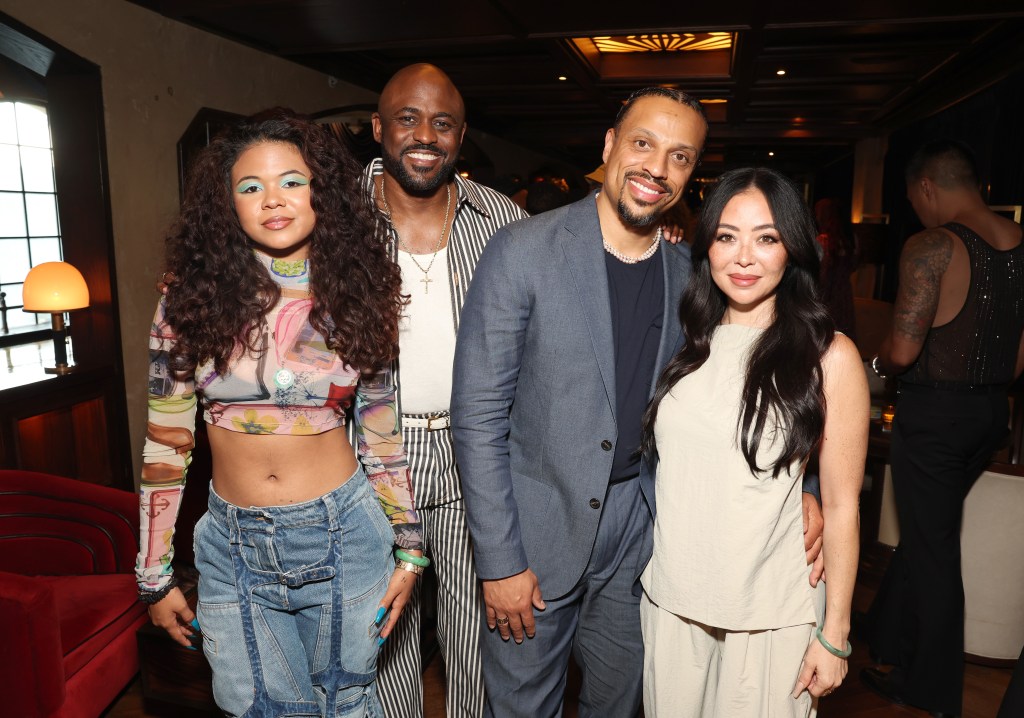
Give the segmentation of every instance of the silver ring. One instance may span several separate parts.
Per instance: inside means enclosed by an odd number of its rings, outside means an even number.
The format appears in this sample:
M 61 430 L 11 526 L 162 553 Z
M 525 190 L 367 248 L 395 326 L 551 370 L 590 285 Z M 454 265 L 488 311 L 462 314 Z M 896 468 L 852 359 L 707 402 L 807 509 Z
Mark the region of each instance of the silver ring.
M 508 617 L 501 617 L 496 619 L 496 625 L 501 626 L 508 626 L 510 621 Z

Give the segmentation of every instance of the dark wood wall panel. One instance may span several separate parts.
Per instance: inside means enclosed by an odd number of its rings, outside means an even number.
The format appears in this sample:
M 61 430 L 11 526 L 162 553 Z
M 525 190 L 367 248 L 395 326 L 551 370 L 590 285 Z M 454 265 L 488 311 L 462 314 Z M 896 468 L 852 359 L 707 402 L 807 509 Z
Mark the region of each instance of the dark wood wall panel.
M 104 397 L 94 397 L 47 412 L 17 420 L 17 450 L 20 468 L 70 477 L 96 484 L 111 485 L 113 477 L 108 445 L 109 441 Z
M 107 371 L 86 371 L 0 392 L 0 468 L 19 468 L 49 473 L 128 490 L 134 490 L 129 458 L 123 448 L 128 442 L 117 422 L 109 420 L 117 413 L 116 404 L 123 401 L 120 377 Z
M 19 463 L 21 468 L 77 478 L 74 445 L 74 430 L 70 408 L 62 408 L 57 410 L 20 420 L 17 424 L 17 432 Z
M 102 396 L 75 404 L 71 407 L 72 423 L 74 435 L 74 451 L 76 462 L 77 474 L 80 479 L 94 483 L 105 483 L 112 475 L 108 445 L 108 429 L 106 403 Z

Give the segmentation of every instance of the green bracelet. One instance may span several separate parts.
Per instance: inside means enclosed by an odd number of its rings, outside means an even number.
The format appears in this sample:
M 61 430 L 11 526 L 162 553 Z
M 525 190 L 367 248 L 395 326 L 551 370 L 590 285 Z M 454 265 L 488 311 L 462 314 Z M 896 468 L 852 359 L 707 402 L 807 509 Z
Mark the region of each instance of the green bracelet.
M 815 633 L 817 639 L 826 650 L 835 656 L 841 658 L 848 658 L 852 653 L 852 645 L 848 639 L 847 646 L 845 651 L 839 649 L 830 644 L 824 637 L 820 627 L 817 627 Z
M 394 554 L 397 559 L 413 564 L 420 567 L 425 568 L 429 566 L 431 562 L 428 558 L 420 556 L 415 556 L 406 552 L 400 548 L 396 548 Z

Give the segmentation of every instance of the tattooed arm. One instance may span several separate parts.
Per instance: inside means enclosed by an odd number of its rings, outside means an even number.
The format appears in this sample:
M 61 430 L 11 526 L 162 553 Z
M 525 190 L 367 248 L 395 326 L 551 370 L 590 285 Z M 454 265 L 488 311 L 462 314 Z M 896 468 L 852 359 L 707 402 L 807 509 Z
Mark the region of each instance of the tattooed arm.
M 941 280 L 949 265 L 953 250 L 953 238 L 947 231 L 937 228 L 926 230 L 915 235 L 908 240 L 901 254 L 899 272 L 899 286 L 894 312 L 892 329 L 879 349 L 878 362 L 884 373 L 891 375 L 901 373 L 914 363 L 920 353 L 935 316 L 939 301 Z

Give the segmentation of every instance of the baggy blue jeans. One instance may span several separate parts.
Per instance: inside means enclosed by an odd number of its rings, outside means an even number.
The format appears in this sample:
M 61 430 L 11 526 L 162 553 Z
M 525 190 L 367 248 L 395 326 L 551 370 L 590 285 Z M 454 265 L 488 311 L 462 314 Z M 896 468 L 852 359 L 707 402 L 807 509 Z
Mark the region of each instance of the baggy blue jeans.
M 316 716 L 331 718 L 382 715 L 375 683 L 379 630 L 374 620 L 394 567 L 391 557 L 393 531 L 361 468 L 343 485 L 314 500 L 290 506 L 241 508 L 227 503 L 211 489 L 208 509 L 195 529 L 195 562 L 200 573 L 198 614 L 205 654 L 213 670 L 213 687 L 216 703 L 227 715 L 245 718 Z

